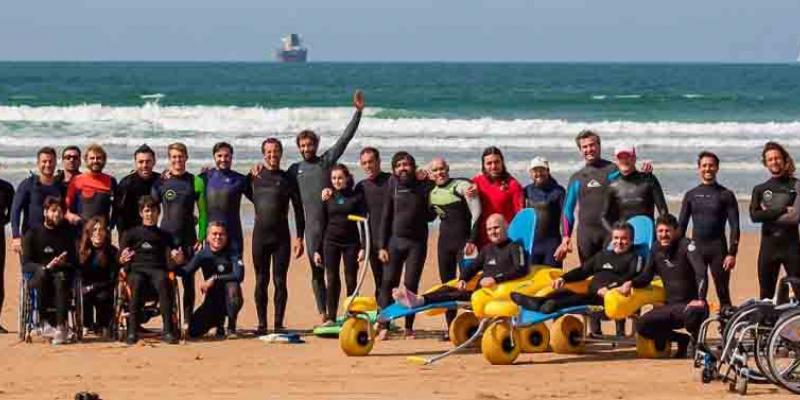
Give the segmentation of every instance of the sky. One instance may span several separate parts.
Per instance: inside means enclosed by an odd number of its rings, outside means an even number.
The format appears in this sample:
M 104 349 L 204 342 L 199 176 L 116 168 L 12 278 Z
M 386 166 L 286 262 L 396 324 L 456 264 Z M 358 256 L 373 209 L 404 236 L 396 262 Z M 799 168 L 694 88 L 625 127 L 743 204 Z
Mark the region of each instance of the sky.
M 384 1 L 380 0 L 297 0 L 276 2 L 268 0 L 24 0 L 4 3 L 0 18 L 0 60 L 268 61 L 283 35 L 290 32 L 302 33 L 311 61 L 469 61 L 492 62 L 515 61 L 529 62 L 552 61 L 585 62 L 601 61 L 668 62 L 794 62 L 800 53 L 800 0 L 544 0 L 427 0 Z

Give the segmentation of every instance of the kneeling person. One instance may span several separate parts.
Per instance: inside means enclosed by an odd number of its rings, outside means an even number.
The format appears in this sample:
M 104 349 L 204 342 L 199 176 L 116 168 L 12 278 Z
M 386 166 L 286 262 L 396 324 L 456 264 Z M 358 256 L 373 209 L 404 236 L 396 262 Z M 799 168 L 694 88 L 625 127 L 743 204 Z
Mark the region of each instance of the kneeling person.
M 635 279 L 639 275 L 643 273 L 645 268 L 643 259 L 632 245 L 633 233 L 632 226 L 624 222 L 618 222 L 612 226 L 612 249 L 601 251 L 579 267 L 571 270 L 552 282 L 555 291 L 543 297 L 532 297 L 513 292 L 511 297 L 514 302 L 527 309 L 544 313 L 552 313 L 564 308 L 583 305 L 601 305 L 606 294 L 611 290 L 616 288 L 624 295 L 630 294 L 632 287 L 643 287 L 650 283 Z M 563 287 L 567 283 L 585 280 L 592 277 L 587 294 L 582 294 L 573 292 Z
M 203 247 L 181 271 L 186 274 L 192 274 L 198 269 L 202 269 L 204 281 L 201 285 L 201 292 L 205 294 L 204 301 L 192 315 L 189 324 L 189 336 L 194 338 L 204 336 L 211 328 L 223 326 L 226 315 L 228 319 L 227 337 L 232 338 L 237 336 L 236 325 L 237 317 L 243 303 L 240 284 L 243 280 L 244 266 L 237 246 L 229 246 L 228 237 L 225 225 L 221 222 L 215 221 L 208 224 L 207 245 Z
M 708 309 L 705 301 L 707 290 L 707 276 L 705 264 L 693 241 L 681 237 L 678 233 L 678 220 L 673 216 L 668 214 L 658 218 L 656 222 L 657 245 L 653 250 L 651 258 L 652 262 L 638 280 L 649 283 L 655 274 L 661 277 L 666 293 L 665 306 L 657 307 L 641 316 L 637 323 L 637 332 L 643 336 L 656 341 L 661 349 L 668 340 L 678 343 L 678 350 L 675 354 L 675 358 L 686 358 L 689 341 L 696 341 L 700 326 L 708 314 Z M 692 336 L 674 331 L 684 327 Z
M 149 283 L 158 293 L 159 310 L 162 316 L 163 332 L 162 340 L 171 344 L 178 343 L 172 318 L 173 302 L 173 294 L 168 271 L 184 261 L 183 252 L 172 236 L 157 226 L 160 212 L 159 202 L 149 196 L 144 196 L 138 202 L 139 212 L 142 219 L 142 225 L 126 231 L 120 243 L 121 250 L 119 260 L 127 273 L 127 282 L 130 288 L 128 332 L 126 342 L 133 345 L 138 339 L 137 333 L 145 297 L 144 293 Z
M 523 246 L 510 240 L 507 235 L 508 225 L 501 214 L 493 214 L 486 220 L 486 233 L 491 243 L 481 249 L 476 259 L 466 268 L 460 270 L 460 275 L 457 287 L 444 286 L 432 292 L 421 295 L 417 295 L 403 288 L 393 290 L 393 297 L 402 305 L 412 308 L 422 306 L 426 304 L 450 301 L 470 301 L 472 291 L 467 289 L 467 283 L 476 276 L 478 272 L 483 271 L 483 275 L 479 282 L 480 287 L 491 288 L 500 283 L 520 278 L 528 274 L 529 270 Z
M 56 345 L 66 343 L 68 336 L 66 325 L 68 314 L 73 276 L 77 263 L 76 248 L 72 238 L 73 230 L 64 222 L 64 211 L 61 200 L 55 197 L 47 197 L 43 204 L 44 221 L 43 225 L 29 229 L 24 236 L 23 245 L 22 264 L 23 272 L 31 274 L 29 283 L 31 287 L 39 290 L 41 311 L 50 325 L 57 327 L 51 343 Z M 45 312 L 46 308 L 55 307 L 55 315 Z

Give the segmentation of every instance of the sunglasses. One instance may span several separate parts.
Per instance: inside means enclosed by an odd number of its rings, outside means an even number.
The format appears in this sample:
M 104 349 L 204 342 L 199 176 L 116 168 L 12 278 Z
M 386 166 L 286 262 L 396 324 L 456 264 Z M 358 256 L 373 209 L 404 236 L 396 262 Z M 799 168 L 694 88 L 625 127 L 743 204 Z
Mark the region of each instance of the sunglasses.
M 80 156 L 78 155 L 64 155 L 62 158 L 62 159 L 67 160 L 79 160 L 80 158 Z

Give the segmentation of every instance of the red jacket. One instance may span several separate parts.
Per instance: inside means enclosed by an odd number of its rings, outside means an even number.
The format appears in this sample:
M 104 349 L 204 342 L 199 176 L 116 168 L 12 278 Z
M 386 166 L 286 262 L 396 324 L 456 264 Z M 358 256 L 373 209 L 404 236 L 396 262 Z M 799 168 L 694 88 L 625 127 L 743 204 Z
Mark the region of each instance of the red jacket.
M 489 243 L 486 233 L 485 222 L 487 217 L 496 213 L 502 214 L 508 224 L 513 218 L 524 206 L 522 187 L 516 179 L 510 176 L 506 179 L 501 181 L 492 181 L 486 176 L 482 174 L 477 174 L 472 180 L 476 184 L 481 204 L 481 215 L 479 221 L 479 228 L 478 245 L 481 247 Z

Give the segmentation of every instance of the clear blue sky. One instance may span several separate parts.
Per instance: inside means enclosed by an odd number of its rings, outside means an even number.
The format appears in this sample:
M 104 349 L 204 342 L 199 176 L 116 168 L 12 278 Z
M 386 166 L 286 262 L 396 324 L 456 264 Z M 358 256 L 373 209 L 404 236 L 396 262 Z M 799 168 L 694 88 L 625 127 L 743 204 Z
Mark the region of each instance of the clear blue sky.
M 0 60 L 230 60 L 259 61 L 267 58 L 283 33 L 298 32 L 304 35 L 312 60 L 337 61 L 693 61 L 780 62 L 794 61 L 800 52 L 800 0 L 548 0 L 544 1 L 502 0 L 403 0 L 390 2 L 382 0 L 295 0 L 279 2 L 264 0 L 27 0 L 4 2 L 0 16 Z

